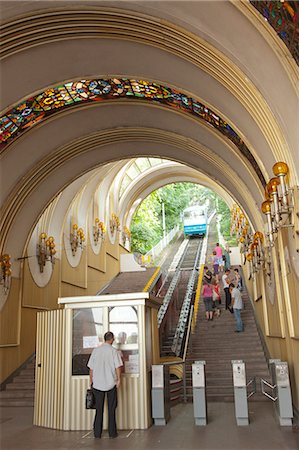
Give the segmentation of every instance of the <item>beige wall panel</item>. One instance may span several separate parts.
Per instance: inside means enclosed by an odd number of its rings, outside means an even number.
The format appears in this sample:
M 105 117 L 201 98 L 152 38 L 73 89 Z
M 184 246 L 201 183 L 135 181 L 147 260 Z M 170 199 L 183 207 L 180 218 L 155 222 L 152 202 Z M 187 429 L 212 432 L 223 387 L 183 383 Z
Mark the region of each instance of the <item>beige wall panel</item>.
M 87 293 L 83 295 L 96 295 L 97 292 L 106 284 L 107 284 L 107 275 L 104 273 L 94 269 L 95 268 L 88 267 L 88 284 L 86 292 Z M 112 273 L 111 278 L 113 278 L 118 272 L 117 270 L 116 274 Z
M 101 244 L 101 248 L 99 254 L 95 254 L 93 251 L 91 246 L 87 246 L 87 254 L 88 266 L 103 272 L 107 271 L 106 270 L 106 243 L 108 238 L 106 238 Z
M 280 315 L 277 302 L 277 298 L 276 297 L 273 305 L 272 305 L 269 300 L 266 300 L 269 328 L 269 335 L 275 337 L 281 337 L 282 335 L 280 319 Z
M 263 318 L 263 303 L 262 305 L 263 300 L 263 299 L 259 301 L 254 303 L 254 306 L 256 317 L 258 321 L 258 323 L 264 335 L 265 331 L 265 328 Z
M 290 377 L 292 392 L 293 401 L 298 411 L 299 409 L 299 340 L 292 339 L 288 339 L 287 344 L 288 357 L 283 359 L 288 361 L 289 365 Z
M 17 345 L 19 342 L 19 336 L 20 316 L 21 312 L 20 307 L 20 298 L 19 294 L 20 284 L 20 280 L 12 277 L 10 291 L 7 299 L 0 313 L 0 345 Z M 0 287 L 2 290 L 2 285 Z
M 20 345 L 11 347 L 4 347 L 0 348 L 0 356 L 1 378 L 1 382 L 3 381 L 33 354 L 35 350 L 36 326 L 36 318 L 37 310 L 29 308 L 22 308 L 21 313 Z M 11 316 L 9 322 L 12 323 Z
M 286 280 L 288 288 L 289 301 L 285 308 L 286 314 L 291 314 L 291 318 L 294 334 L 293 336 L 297 339 L 299 339 L 299 279 L 296 275 L 291 263 L 290 258 L 286 258 L 287 254 L 285 249 L 288 248 L 288 230 L 282 230 L 282 239 L 284 251 L 285 263 Z M 294 245 L 294 242 L 291 242 L 291 245 Z M 289 306 L 289 311 L 287 307 L 287 306 Z
M 87 290 L 85 288 L 81 288 L 77 286 L 63 282 L 62 281 L 60 290 L 61 292 L 61 297 L 79 296 L 83 296 L 86 295 Z
M 151 322 L 152 330 L 151 334 L 152 338 L 152 354 L 153 364 L 159 364 L 160 360 L 160 350 L 159 335 L 158 324 L 157 315 L 158 311 L 153 308 L 151 310 Z
M 141 395 L 142 388 L 139 377 L 135 376 L 128 376 L 122 375 L 121 386 L 118 391 L 118 404 L 116 417 L 118 429 L 144 429 L 148 427 L 143 418 L 144 416 L 143 405 L 137 401 L 138 397 Z M 85 399 L 86 391 L 89 387 L 89 377 L 83 376 L 81 377 L 71 377 L 70 400 L 70 430 L 92 430 L 95 411 L 91 410 L 85 410 Z M 107 405 L 105 405 L 104 425 L 104 429 L 107 429 Z
M 107 254 L 106 257 L 106 272 L 101 279 L 101 283 L 100 288 L 104 287 L 109 281 L 119 273 L 120 268 L 119 261 Z
M 38 332 L 36 359 L 36 376 L 35 391 L 34 414 L 34 423 L 35 425 L 58 429 L 63 429 L 64 401 L 64 392 L 65 388 L 64 381 L 65 336 L 65 319 L 66 315 L 64 310 L 55 310 L 57 311 L 43 312 L 38 314 L 37 328 Z
M 69 264 L 64 249 L 62 253 L 61 272 L 61 278 L 62 282 L 65 282 L 69 284 L 83 288 L 87 288 L 87 254 L 86 249 L 84 249 L 78 267 L 73 267 Z
M 116 276 L 119 272 L 119 261 L 112 257 L 108 254 L 106 254 L 106 272 L 104 273 L 99 271 L 92 268 L 86 268 L 87 280 L 86 287 L 84 288 L 81 287 L 72 283 L 64 282 L 61 283 L 61 297 L 78 296 L 96 294 L 101 288 L 108 284 L 110 280 Z
M 106 253 L 108 254 L 117 260 L 119 259 L 119 249 L 120 247 L 118 243 L 119 234 L 118 232 L 114 244 L 111 244 L 111 243 L 108 236 L 106 239 Z
M 299 284 L 298 279 L 293 272 L 290 272 L 287 277 L 287 281 L 288 283 L 291 302 L 290 301 L 290 306 L 292 317 L 294 330 L 294 334 L 297 340 L 298 338 L 299 340 Z
M 58 307 L 57 300 L 59 296 L 59 283 L 60 265 L 60 261 L 58 260 L 55 261 L 54 269 L 51 278 L 49 282 L 46 286 L 42 288 L 36 285 L 32 277 L 27 260 L 25 260 L 24 268 L 23 273 L 23 285 L 22 302 L 22 306 L 26 306 L 36 308 L 40 308 L 53 309 Z

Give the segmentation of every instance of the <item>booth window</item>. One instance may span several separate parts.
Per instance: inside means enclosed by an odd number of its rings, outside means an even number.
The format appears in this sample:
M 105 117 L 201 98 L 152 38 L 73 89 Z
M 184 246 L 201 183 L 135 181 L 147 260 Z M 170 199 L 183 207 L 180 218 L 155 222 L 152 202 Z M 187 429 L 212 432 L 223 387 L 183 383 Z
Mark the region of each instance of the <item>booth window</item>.
M 120 351 L 123 362 L 123 373 L 139 373 L 139 361 L 138 338 L 138 316 L 136 307 L 130 306 L 117 306 L 115 307 L 109 307 L 109 330 L 113 332 L 115 336 L 114 346 Z
M 72 343 L 72 375 L 87 375 L 89 372 L 87 365 L 92 350 L 103 342 L 103 308 L 99 307 L 95 308 L 89 308 L 75 309 L 73 310 Z

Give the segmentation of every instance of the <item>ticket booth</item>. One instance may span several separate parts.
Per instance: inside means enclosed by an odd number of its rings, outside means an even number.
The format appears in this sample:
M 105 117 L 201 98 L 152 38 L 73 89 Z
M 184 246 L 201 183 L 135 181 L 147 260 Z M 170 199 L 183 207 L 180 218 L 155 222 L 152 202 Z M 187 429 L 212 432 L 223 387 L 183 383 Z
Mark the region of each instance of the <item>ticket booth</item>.
M 124 363 L 121 378 L 121 385 L 118 391 L 117 423 L 119 429 L 146 429 L 152 424 L 151 415 L 151 365 L 159 362 L 159 343 L 157 321 L 157 312 L 161 303 L 159 299 L 150 297 L 148 292 L 126 294 L 60 298 L 58 302 L 62 308 L 58 310 L 38 313 L 37 332 L 34 425 L 64 430 L 92 430 L 95 411 L 85 409 L 85 396 L 89 383 L 88 359 L 93 349 L 102 343 L 105 332 L 109 330 L 115 334 L 114 345 L 120 353 Z

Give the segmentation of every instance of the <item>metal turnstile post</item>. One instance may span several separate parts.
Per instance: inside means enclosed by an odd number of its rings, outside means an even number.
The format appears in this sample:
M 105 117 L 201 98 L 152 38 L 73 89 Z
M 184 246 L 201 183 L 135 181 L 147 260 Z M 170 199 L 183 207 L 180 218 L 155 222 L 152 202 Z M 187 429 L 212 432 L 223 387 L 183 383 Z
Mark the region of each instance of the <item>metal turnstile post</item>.
M 192 375 L 193 397 L 193 402 L 194 412 L 195 424 L 201 426 L 205 426 L 207 423 L 207 407 L 206 400 L 205 377 L 205 361 L 196 361 L 192 366 Z
M 247 388 L 245 367 L 245 363 L 241 360 L 232 360 L 233 380 L 234 390 L 235 412 L 237 424 L 239 426 L 244 426 L 249 424 L 248 408 L 247 395 Z
M 276 407 L 277 413 L 279 420 L 280 426 L 292 426 L 293 412 L 291 392 L 288 369 L 288 363 L 275 359 L 269 361 L 270 365 L 270 370 L 272 378 L 272 385 L 265 380 L 261 379 L 261 385 L 263 394 L 269 398 L 276 403 Z M 269 394 L 266 390 L 266 386 L 271 389 L 273 395 Z
M 169 366 L 160 364 L 162 365 L 152 365 L 152 416 L 155 425 L 161 426 L 166 425 L 170 418 L 170 389 L 169 370 Z

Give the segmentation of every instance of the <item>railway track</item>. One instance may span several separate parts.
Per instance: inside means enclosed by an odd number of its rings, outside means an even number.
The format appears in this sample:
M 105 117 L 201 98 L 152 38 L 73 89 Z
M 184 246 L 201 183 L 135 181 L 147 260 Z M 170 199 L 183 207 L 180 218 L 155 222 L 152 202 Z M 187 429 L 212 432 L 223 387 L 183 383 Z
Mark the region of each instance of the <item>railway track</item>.
M 179 286 L 181 291 L 184 287 L 184 297 L 174 335 L 173 343 L 171 349 L 174 354 L 179 355 L 184 338 L 185 330 L 190 311 L 192 300 L 192 294 L 196 286 L 198 271 L 197 271 L 200 259 L 202 249 L 203 239 L 199 238 L 193 238 L 191 239 L 185 239 L 181 245 L 177 254 L 169 270 L 169 278 L 171 278 L 167 291 L 164 297 L 163 303 L 160 308 L 158 314 L 158 327 L 160 327 L 162 323 L 167 317 L 166 317 L 174 292 Z M 181 285 L 183 282 L 184 286 Z

